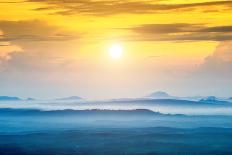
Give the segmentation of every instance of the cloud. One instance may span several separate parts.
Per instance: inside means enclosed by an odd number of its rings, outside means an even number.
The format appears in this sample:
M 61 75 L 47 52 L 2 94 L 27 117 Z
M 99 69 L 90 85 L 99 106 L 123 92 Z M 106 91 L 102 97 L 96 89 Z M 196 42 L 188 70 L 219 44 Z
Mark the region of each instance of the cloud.
M 1 30 L 3 34 L 1 34 L 0 38 L 0 42 L 15 41 L 56 41 L 71 40 L 76 39 L 78 38 L 77 34 L 73 35 L 73 33 L 68 32 L 58 27 L 54 26 L 52 26 L 42 21 L 36 20 L 32 20 L 28 21 L 0 21 L 0 30 Z
M 0 1 L 0 5 L 2 2 L 2 4 L 7 3 L 5 4 L 12 3 L 23 3 L 23 1 L 19 2 L 21 1 L 15 2 L 17 1 L 6 1 L 4 2 L 3 0 L 1 3 Z
M 183 90 L 190 90 L 195 93 L 199 95 L 212 95 L 227 96 L 231 95 L 232 75 L 232 71 L 231 73 L 232 65 L 232 41 L 226 41 L 219 43 L 219 44 L 215 49 L 212 54 L 208 56 L 204 59 L 203 63 L 198 66 L 195 70 L 195 71 L 191 73 L 186 77 L 185 77 L 180 80 L 181 84 L 179 84 L 179 88 Z
M 188 67 L 186 71 L 179 70 L 173 65 L 169 67 L 173 67 L 170 71 L 165 74 L 163 78 L 171 77 L 163 83 L 161 88 L 165 87 L 169 90 L 180 95 L 190 95 L 194 94 L 197 96 L 206 96 L 214 95 L 220 97 L 231 96 L 232 88 L 232 41 L 224 41 L 219 43 L 212 53 L 205 58 L 202 63 L 195 66 Z M 171 74 L 172 70 L 177 70 L 176 74 Z
M 211 55 L 206 58 L 205 57 L 204 63 L 200 66 L 199 71 L 204 74 L 206 75 L 206 74 L 210 76 L 213 74 L 219 77 L 225 77 L 232 78 L 232 71 L 231 73 L 232 65 L 232 41 L 225 41 L 227 42 L 223 42 L 218 45 L 212 55 Z M 228 76 L 229 75 L 231 76 Z
M 232 30 L 232 26 L 219 26 L 215 27 L 211 27 L 200 30 L 203 32 L 230 32 L 231 34 Z
M 176 23 L 172 24 L 147 24 L 134 27 L 128 29 L 135 33 L 131 36 L 128 38 L 133 38 L 134 40 L 151 41 L 221 41 L 232 40 L 232 26 L 221 26 L 209 27 L 203 24 L 199 24 L 180 23 Z
M 2 70 L 4 65 L 5 65 L 5 63 L 11 59 L 11 53 L 17 52 L 21 52 L 23 50 L 18 46 L 9 44 L 7 45 L 0 45 L 0 71 Z
M 149 24 L 141 25 L 130 29 L 132 30 L 132 31 L 140 33 L 155 34 L 168 34 L 173 33 L 190 32 L 195 31 L 200 29 L 201 27 L 202 29 L 202 25 L 196 24 L 179 23 L 176 23 L 172 24 Z
M 37 20 L 30 20 L 26 21 L 0 21 L 0 67 L 6 70 L 14 69 L 18 70 L 26 70 L 30 71 L 43 68 L 44 69 L 54 66 L 58 66 L 59 62 L 62 63 L 61 57 L 65 56 L 65 51 L 74 45 L 76 46 L 77 39 L 79 38 L 79 34 L 75 32 L 70 32 L 60 27 L 50 25 L 45 22 Z
M 199 8 L 208 10 L 207 9 L 207 8 L 212 10 L 212 7 L 216 6 L 216 7 L 220 6 L 232 8 L 232 1 L 214 1 L 194 3 L 187 3 L 177 4 L 169 3 L 172 1 L 164 1 L 160 0 L 150 1 L 132 1 L 124 0 L 126 1 L 108 0 L 53 0 L 27 0 L 27 2 L 40 2 L 45 3 L 49 5 L 49 7 L 41 7 L 34 10 L 38 10 L 37 11 L 62 9 L 62 10 L 55 13 L 65 15 L 80 14 L 101 16 L 104 15 L 110 15 L 130 13 L 130 14 L 149 13 L 159 13 L 159 12 L 163 13 L 166 11 L 171 11 L 179 9 L 185 9 L 185 11 L 190 10 L 199 9 Z

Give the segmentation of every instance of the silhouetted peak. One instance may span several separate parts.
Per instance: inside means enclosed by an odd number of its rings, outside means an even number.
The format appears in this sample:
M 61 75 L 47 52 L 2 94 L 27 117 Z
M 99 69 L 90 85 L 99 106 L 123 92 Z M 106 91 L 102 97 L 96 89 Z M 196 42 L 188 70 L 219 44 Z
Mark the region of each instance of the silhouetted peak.
M 155 98 L 161 98 L 159 99 L 163 98 L 163 99 L 167 98 L 171 98 L 171 96 L 167 93 L 162 91 L 159 91 L 155 92 L 149 95 L 148 97 Z
M 77 96 L 69 96 L 71 97 L 67 97 L 58 99 L 59 100 L 78 100 L 83 99 L 81 97 Z

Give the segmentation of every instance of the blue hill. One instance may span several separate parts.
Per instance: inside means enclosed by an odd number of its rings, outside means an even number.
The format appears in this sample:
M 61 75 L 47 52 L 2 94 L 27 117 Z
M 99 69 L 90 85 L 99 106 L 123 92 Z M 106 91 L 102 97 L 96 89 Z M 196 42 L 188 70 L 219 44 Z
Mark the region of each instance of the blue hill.
M 156 99 L 163 99 L 172 98 L 172 96 L 171 96 L 167 93 L 166 92 L 158 91 L 159 92 L 155 92 L 153 93 L 146 97 L 148 97 Z
M 17 101 L 22 100 L 20 98 L 16 97 L 4 96 L 0 96 L 0 101 Z
M 213 96 L 208 96 L 208 97 L 201 99 L 200 102 L 209 103 L 227 103 L 229 102 L 219 100 L 217 97 Z
M 78 96 L 72 96 L 70 97 L 62 98 L 56 100 L 81 100 L 82 98 Z

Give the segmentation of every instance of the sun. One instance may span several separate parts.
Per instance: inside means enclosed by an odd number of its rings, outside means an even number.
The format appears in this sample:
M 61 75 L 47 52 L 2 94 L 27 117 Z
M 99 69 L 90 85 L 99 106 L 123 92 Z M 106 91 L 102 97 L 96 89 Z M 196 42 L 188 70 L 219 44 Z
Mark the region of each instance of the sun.
M 110 57 L 114 58 L 112 59 L 117 59 L 121 58 L 123 53 L 123 49 L 121 45 L 119 44 L 113 44 L 109 49 L 109 53 Z

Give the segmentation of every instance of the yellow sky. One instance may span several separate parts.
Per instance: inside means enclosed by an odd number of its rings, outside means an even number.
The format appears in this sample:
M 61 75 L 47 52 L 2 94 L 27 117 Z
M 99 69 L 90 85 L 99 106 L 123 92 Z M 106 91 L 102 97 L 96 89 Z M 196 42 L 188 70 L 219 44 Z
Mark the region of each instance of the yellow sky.
M 41 54 L 44 59 L 50 63 L 58 63 L 64 60 L 77 60 L 81 62 L 79 66 L 96 67 L 101 67 L 107 65 L 114 67 L 116 62 L 109 59 L 108 50 L 112 44 L 118 43 L 122 46 L 124 51 L 122 59 L 118 61 L 116 66 L 120 66 L 129 67 L 130 69 L 143 66 L 150 68 L 170 68 L 174 66 L 178 69 L 183 70 L 193 70 L 198 66 L 203 63 L 205 58 L 212 55 L 217 45 L 221 42 L 231 40 L 231 29 L 224 27 L 232 24 L 232 16 L 231 1 L 209 0 L 190 0 L 186 1 L 178 0 L 167 0 L 161 1 L 155 0 L 151 1 L 145 0 L 126 0 L 121 2 L 112 0 L 86 0 L 88 1 L 68 0 L 64 1 L 60 0 L 28 0 L 24 1 L 20 0 L 2 0 L 0 3 L 0 30 L 4 34 L 1 38 L 9 38 L 0 42 L 12 45 L 8 50 L 1 46 L 3 55 L 12 53 L 12 47 L 19 51 L 35 50 L 32 47 L 37 47 L 33 56 L 33 52 L 24 54 L 36 58 Z M 40 33 L 39 25 L 32 36 L 28 36 L 33 30 L 33 23 L 39 22 L 43 26 Z M 57 37 L 65 40 L 58 42 Z M 67 35 L 71 35 L 72 39 L 67 39 Z M 51 42 L 49 38 L 57 39 Z M 24 28 L 19 29 L 19 25 Z

